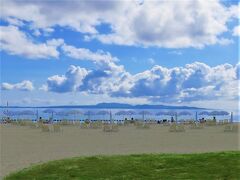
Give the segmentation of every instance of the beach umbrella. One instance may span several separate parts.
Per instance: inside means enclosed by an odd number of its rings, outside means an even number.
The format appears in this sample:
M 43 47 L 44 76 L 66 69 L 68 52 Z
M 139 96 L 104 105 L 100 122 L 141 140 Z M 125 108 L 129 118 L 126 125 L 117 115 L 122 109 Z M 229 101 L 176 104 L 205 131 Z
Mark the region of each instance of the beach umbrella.
M 177 116 L 191 116 L 193 114 L 191 112 L 187 111 L 183 111 L 176 113 L 175 117 L 176 115 L 176 122 L 177 120 Z
M 33 116 L 37 114 L 33 111 L 29 110 L 22 110 L 24 111 L 20 111 L 19 114 L 19 115 L 24 116 L 24 115 L 27 116 Z
M 174 111 L 169 111 L 164 114 L 170 116 L 174 116 L 178 113 Z
M 120 110 L 122 111 L 118 111 L 118 112 L 114 114 L 118 116 L 123 116 L 123 120 L 124 118 L 124 117 L 128 115 L 127 112 L 128 111 Z
M 74 121 L 76 119 L 76 115 L 84 114 L 80 111 L 78 110 L 71 110 L 67 112 L 69 116 L 70 115 L 73 115 L 74 117 Z
M 198 114 L 200 115 L 207 115 L 207 117 L 210 113 L 207 111 L 203 111 Z
M 166 112 L 165 111 L 162 111 L 158 112 L 154 115 L 159 116 L 165 116 L 166 114 Z
M 57 116 L 67 116 L 68 114 L 68 112 L 66 111 L 59 111 L 55 113 Z
M 173 111 L 167 111 L 166 113 L 165 111 L 163 115 L 168 116 L 175 116 L 176 122 L 177 120 L 177 112 Z
M 175 116 L 175 120 L 177 123 L 178 113 L 177 112 L 173 111 L 169 111 L 167 114 L 170 116 Z
M 210 114 L 211 113 L 207 111 L 203 111 L 199 113 L 199 115 L 204 116 L 209 116 Z M 196 116 L 197 118 L 197 115 Z
M 46 109 L 42 112 L 50 115 L 51 113 L 51 119 L 53 119 L 53 115 L 57 112 L 55 110 L 51 109 Z
M 4 110 L 3 113 L 4 115 L 8 116 L 12 116 L 18 113 L 19 112 L 13 111 Z
M 64 117 L 65 118 L 69 115 L 67 111 L 59 111 L 55 113 L 57 116 Z
M 18 111 L 12 111 L 4 110 L 3 113 L 4 115 L 9 116 L 16 116 L 20 115 L 20 112 Z
M 207 112 L 209 111 L 205 111 L 198 113 L 201 115 L 214 116 L 225 116 L 230 114 L 226 111 L 215 111 Z
M 154 115 L 159 116 L 166 115 L 166 112 L 162 111 L 158 112 Z
M 103 111 L 99 111 L 95 114 L 98 115 L 106 115 L 110 114 L 110 112 L 105 110 L 101 110 Z
M 128 118 L 133 118 L 133 116 L 137 114 L 135 111 L 129 110 L 130 111 L 126 111 L 126 114 L 130 117 Z
M 92 115 L 94 115 L 96 114 L 92 111 L 87 111 L 83 114 L 86 116 L 88 116 L 88 120 L 90 120 Z
M 119 110 L 116 114 L 115 112 L 115 115 L 127 115 L 127 111 L 122 111 L 124 110 L 120 111 Z
M 215 116 L 225 116 L 230 114 L 226 111 L 213 111 L 209 113 L 209 116 L 213 116 L 213 119 L 215 119 Z
M 103 121 L 105 118 L 104 116 L 109 115 L 110 115 L 110 112 L 105 110 L 100 110 L 102 111 L 99 111 L 95 114 L 98 115 L 102 116 Z M 111 117 L 110 118 L 111 120 Z
M 152 115 L 152 113 L 148 111 L 142 110 L 144 111 L 140 111 L 139 114 L 142 115 L 143 122 L 145 120 L 145 116 L 148 115 Z
M 228 115 L 230 114 L 226 111 L 213 111 L 209 113 L 209 115 L 214 116 L 223 116 Z
M 191 116 L 193 114 L 191 112 L 187 111 L 182 111 L 178 113 L 177 112 L 178 116 Z
M 158 116 L 164 115 L 167 116 L 175 116 L 176 122 L 177 120 L 177 116 L 188 116 L 193 114 L 187 111 L 183 111 L 178 113 L 174 111 L 168 111 L 166 112 L 162 111 L 155 114 Z
M 6 110 L 2 112 L 4 113 L 3 114 L 7 116 L 7 118 L 11 117 L 14 118 L 12 117 L 17 117 L 18 120 L 20 115 L 21 117 L 21 112 L 19 111 L 12 111 Z
M 46 109 L 42 112 L 44 113 L 53 114 L 51 113 L 56 113 L 56 111 L 52 109 Z
M 22 115 L 33 115 L 37 114 L 33 111 L 29 110 L 23 110 L 25 111 L 20 111 L 19 114 Z
M 69 114 L 76 114 L 74 115 L 79 114 L 83 114 L 81 111 L 77 110 L 71 110 L 66 112 Z
M 136 112 L 131 110 L 125 112 L 127 113 L 125 114 L 130 115 L 136 115 Z

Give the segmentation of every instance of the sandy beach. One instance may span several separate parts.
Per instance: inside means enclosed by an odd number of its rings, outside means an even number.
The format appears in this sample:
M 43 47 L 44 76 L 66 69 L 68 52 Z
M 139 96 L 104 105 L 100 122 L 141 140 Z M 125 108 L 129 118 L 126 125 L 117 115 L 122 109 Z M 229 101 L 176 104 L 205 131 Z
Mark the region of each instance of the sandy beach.
M 235 132 L 224 132 L 224 126 L 208 126 L 201 129 L 191 129 L 185 126 L 186 132 L 169 132 L 169 127 L 157 124 L 151 125 L 151 129 L 138 129 L 132 125 L 119 127 L 119 132 L 105 132 L 101 129 L 82 129 L 78 126 L 61 126 L 62 132 L 42 132 L 41 129 L 34 129 L 27 126 L 19 126 L 8 124 L 6 124 L 1 126 L 0 130 L 1 140 L 1 178 L 11 172 L 27 167 L 34 164 L 46 162 L 52 160 L 67 158 L 78 156 L 85 156 L 105 154 L 105 155 L 118 154 L 151 153 L 190 153 L 213 152 L 220 151 L 239 150 L 239 134 Z

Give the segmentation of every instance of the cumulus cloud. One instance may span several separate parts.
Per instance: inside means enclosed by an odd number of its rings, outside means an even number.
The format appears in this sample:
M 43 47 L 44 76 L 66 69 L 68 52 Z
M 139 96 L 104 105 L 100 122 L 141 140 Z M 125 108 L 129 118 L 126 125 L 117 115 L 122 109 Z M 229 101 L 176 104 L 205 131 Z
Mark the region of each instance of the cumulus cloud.
M 88 71 L 86 69 L 78 67 L 71 65 L 65 75 L 60 75 L 62 76 L 56 75 L 52 76 L 48 78 L 47 82 L 47 86 L 43 86 L 42 89 L 49 90 L 47 91 L 59 92 L 59 93 L 75 91 L 82 83 L 82 81 L 86 76 L 88 73 Z
M 11 26 L 0 26 L 0 31 L 1 35 L 0 38 L 0 42 L 1 50 L 4 50 L 9 53 L 15 55 L 21 55 L 30 58 L 58 58 L 59 54 L 57 47 L 63 43 L 63 39 L 54 39 L 50 40 L 45 43 L 37 43 L 33 42 L 33 40 L 24 33 L 20 31 L 18 27 L 10 25 Z
M 239 80 L 239 63 L 235 66 L 228 64 L 223 64 L 213 67 L 211 67 L 203 63 L 196 62 L 194 63 L 185 65 L 184 67 L 180 67 L 168 68 L 156 65 L 151 69 L 135 74 L 130 74 L 123 68 L 119 68 L 111 71 L 104 69 L 86 70 L 76 66 L 71 66 L 65 75 L 59 76 L 58 75 L 48 78 L 47 85 L 49 91 L 60 92 L 65 92 L 76 91 L 85 92 L 89 94 L 106 94 L 112 97 L 145 98 L 149 99 L 150 101 L 169 102 L 183 102 L 205 100 L 215 100 L 221 97 L 229 100 L 238 98 L 239 96 L 238 88 Z M 76 69 L 83 71 L 85 73 L 79 73 Z M 118 64 L 113 63 L 117 68 Z
M 110 66 L 99 66 L 103 69 L 100 69 L 99 67 L 94 70 L 88 70 L 84 68 L 82 68 L 78 66 L 71 65 L 65 75 L 55 75 L 48 78 L 47 83 L 48 84 L 43 85 L 41 89 L 56 92 L 62 93 L 75 91 L 86 92 L 92 94 L 105 94 L 114 90 L 117 90 L 120 83 L 121 84 L 128 77 L 129 73 L 125 72 L 125 71 L 122 66 L 118 66 L 114 63 L 108 65 Z
M 171 48 L 183 48 L 190 47 L 201 48 L 207 45 L 220 44 L 226 44 L 231 43 L 231 40 L 222 38 L 221 35 L 228 31 L 227 22 L 232 18 L 236 18 L 237 5 L 233 5 L 229 7 L 225 6 L 222 2 L 217 0 L 207 1 L 198 0 L 180 1 L 145 1 L 141 2 L 137 1 L 107 1 L 103 0 L 98 2 L 86 1 L 70 1 L 64 0 L 60 1 L 29 1 L 5 0 L 2 4 L 1 18 L 7 21 L 11 24 L 17 24 L 8 18 L 16 19 L 20 22 L 30 22 L 32 28 L 44 30 L 51 29 L 53 30 L 55 26 L 69 28 L 84 34 L 86 40 L 97 39 L 103 43 L 114 44 L 140 46 L 148 47 L 153 46 Z M 110 32 L 102 32 L 96 28 L 103 24 L 109 26 Z
M 15 17 L 19 19 L 19 20 L 23 20 L 28 22 L 32 22 L 32 27 L 43 29 L 47 29 L 58 25 L 62 27 L 67 27 L 79 32 L 88 33 L 97 33 L 95 26 L 100 24 L 101 15 L 105 17 L 112 14 L 111 13 L 119 8 L 118 6 L 119 2 L 115 1 L 98 1 L 100 2 L 92 1 L 73 1 L 69 2 L 68 0 L 56 1 L 29 1 L 7 0 L 3 0 L 2 5 L 1 18 L 6 19 L 9 17 Z
M 67 56 L 68 56 L 77 60 L 87 60 L 91 61 L 95 64 L 96 68 L 95 70 L 89 70 L 82 82 L 81 86 L 77 86 L 79 91 L 84 91 L 97 94 L 101 92 L 102 93 L 107 92 L 111 90 L 116 88 L 121 81 L 127 77 L 128 77 L 129 73 L 125 71 L 124 67 L 121 65 L 117 65 L 118 58 L 112 56 L 109 52 L 105 52 L 101 50 L 96 51 L 98 52 L 93 52 L 87 49 L 83 48 L 78 48 L 71 46 L 67 45 L 63 45 L 62 47 L 63 53 Z
M 168 69 L 160 66 L 156 66 L 150 70 L 134 75 L 132 86 L 126 94 L 126 96 L 139 97 L 149 97 L 151 100 L 169 102 L 173 101 L 177 102 L 186 101 L 196 101 L 206 99 L 217 99 L 221 97 L 225 97 L 231 99 L 238 97 L 238 86 L 239 78 L 236 72 L 236 67 L 229 64 L 224 64 L 213 67 L 211 67 L 203 63 L 196 62 L 191 64 L 188 64 L 184 67 L 177 67 Z M 119 94 L 115 92 L 115 96 Z M 121 96 L 124 93 L 120 92 Z
M 88 36 L 88 40 L 91 37 L 99 40 L 104 43 L 113 44 L 146 46 L 144 47 L 153 46 L 171 48 L 185 48 L 190 47 L 201 48 L 207 45 L 220 44 L 225 45 L 231 43 L 231 40 L 224 38 L 220 38 L 220 35 L 228 30 L 226 23 L 235 15 L 232 11 L 233 8 L 226 8 L 221 2 L 216 0 L 216 1 L 161 1 L 145 1 L 142 5 L 128 6 L 125 14 L 115 22 L 110 22 L 113 32 L 109 34 L 96 34 Z
M 19 83 L 14 84 L 6 83 L 7 82 L 2 83 L 1 88 L 3 90 L 16 90 L 27 91 L 31 91 L 35 88 L 34 87 L 32 82 L 28 80 L 25 80 Z

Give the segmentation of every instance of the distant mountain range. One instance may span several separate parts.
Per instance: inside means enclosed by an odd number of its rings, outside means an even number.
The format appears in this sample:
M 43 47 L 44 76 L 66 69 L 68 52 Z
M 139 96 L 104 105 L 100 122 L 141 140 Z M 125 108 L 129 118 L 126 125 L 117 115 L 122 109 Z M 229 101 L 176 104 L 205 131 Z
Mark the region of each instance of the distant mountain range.
M 177 106 L 159 105 L 150 105 L 146 104 L 140 105 L 134 105 L 119 103 L 98 103 L 100 104 L 92 105 L 70 105 L 52 106 L 40 106 L 36 107 L 30 106 L 26 107 L 22 106 L 10 106 L 7 108 L 72 108 L 89 109 L 189 109 L 196 110 L 200 109 L 202 110 L 206 108 L 191 107 L 187 106 Z M 2 108 L 6 108 L 6 106 L 0 106 Z

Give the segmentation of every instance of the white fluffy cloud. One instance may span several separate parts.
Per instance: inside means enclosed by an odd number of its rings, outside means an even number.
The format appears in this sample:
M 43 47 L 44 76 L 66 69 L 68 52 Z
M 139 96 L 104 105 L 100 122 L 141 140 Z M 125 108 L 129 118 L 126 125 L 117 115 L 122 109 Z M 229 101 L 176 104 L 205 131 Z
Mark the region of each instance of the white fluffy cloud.
M 107 92 L 116 91 L 120 85 L 124 83 L 126 79 L 130 78 L 130 73 L 126 72 L 123 66 L 116 64 L 118 60 L 117 58 L 112 56 L 110 53 L 99 50 L 97 52 L 93 52 L 87 49 L 83 48 L 78 48 L 64 44 L 61 48 L 65 55 L 74 59 L 82 61 L 82 60 L 86 60 L 90 61 L 94 63 L 96 68 L 93 70 L 87 70 L 87 69 L 72 65 L 68 70 L 65 75 L 55 75 L 48 78 L 47 83 L 41 87 L 41 90 L 45 90 L 63 93 L 65 92 L 78 91 L 86 92 L 92 94 L 104 94 Z
M 168 69 L 160 66 L 155 66 L 150 70 L 134 75 L 133 81 L 131 87 L 126 94 L 126 96 L 141 97 L 148 97 L 153 100 L 166 101 L 195 101 L 205 99 L 211 99 L 209 98 L 217 99 L 221 97 L 224 97 L 232 99 L 238 97 L 238 86 L 239 78 L 236 71 L 237 66 L 235 67 L 229 64 L 224 64 L 213 67 L 211 67 L 203 63 L 196 62 L 191 64 L 188 64 L 184 67 L 180 67 L 172 68 Z M 119 94 L 115 92 L 115 96 Z
M 60 27 L 66 27 L 85 34 L 85 40 L 90 40 L 94 38 L 104 43 L 111 44 L 142 46 L 152 46 L 172 48 L 179 48 L 194 47 L 201 48 L 207 45 L 212 45 L 217 43 L 224 44 L 231 43 L 231 40 L 220 37 L 224 32 L 228 31 L 227 22 L 232 18 L 236 18 L 237 5 L 233 6 L 227 7 L 220 1 L 216 0 L 208 1 L 199 0 L 177 1 L 145 1 L 142 3 L 134 0 L 128 1 L 75 1 L 70 2 L 66 0 L 58 1 L 23 1 L 5 0 L 2 4 L 1 18 L 11 23 L 29 22 L 32 29 L 40 29 L 44 31 L 48 29 L 53 29 L 56 25 Z M 100 32 L 96 27 L 103 24 L 109 26 L 111 32 Z
M 63 92 L 67 92 L 76 91 L 77 88 L 82 84 L 82 80 L 85 78 L 88 73 L 88 72 L 86 69 L 78 67 L 71 65 L 65 75 L 59 76 L 60 75 L 55 75 L 48 78 L 47 82 L 47 86 L 43 88 L 49 91 L 58 92 L 62 93 Z
M 112 62 L 112 61 L 116 61 L 119 60 L 115 57 L 112 57 L 110 53 L 109 52 L 105 52 L 101 50 L 96 51 L 98 52 L 93 52 L 88 49 L 82 48 L 76 48 L 76 47 L 64 44 L 62 47 L 63 52 L 65 55 L 75 59 L 82 60 L 88 60 L 93 62 L 97 64 L 100 64 L 104 62 L 106 64 L 108 64 Z
M 63 43 L 63 39 L 54 39 L 50 40 L 45 43 L 34 43 L 31 39 L 31 38 L 21 31 L 20 31 L 18 27 L 9 25 L 11 26 L 0 26 L 0 43 L 1 49 L 6 51 L 11 54 L 16 55 L 20 55 L 25 56 L 29 58 L 58 58 L 59 54 L 57 47 Z
M 65 75 L 59 76 L 58 75 L 48 78 L 47 85 L 49 91 L 60 92 L 67 92 L 76 91 L 85 92 L 91 94 L 107 94 L 112 97 L 148 98 L 150 101 L 169 102 L 180 102 L 205 100 L 223 98 L 230 100 L 235 99 L 239 97 L 238 87 L 239 79 L 239 63 L 235 66 L 228 64 L 224 64 L 213 67 L 211 67 L 203 63 L 195 62 L 196 63 L 188 64 L 183 67 L 167 68 L 157 65 L 151 69 L 134 75 L 129 73 L 122 67 L 109 70 L 109 68 L 105 69 L 87 70 L 80 67 L 71 66 Z M 118 64 L 113 63 L 117 68 Z
M 29 1 L 7 0 L 3 0 L 2 5 L 2 10 L 1 15 L 4 20 L 9 17 L 13 17 L 22 21 L 31 22 L 33 28 L 39 28 L 43 30 L 47 29 L 56 25 L 73 29 L 73 30 L 85 33 L 97 33 L 95 26 L 100 23 L 101 16 L 104 17 L 111 14 L 113 11 L 119 9 L 118 4 L 122 3 L 115 1 L 79 1 L 71 1 L 66 0 L 56 1 Z
M 7 82 L 2 83 L 1 88 L 3 90 L 16 90 L 27 91 L 31 91 L 35 88 L 34 87 L 31 81 L 25 80 L 19 83 L 14 84 L 6 83 Z
M 210 45 L 218 43 L 225 44 L 232 42 L 230 40 L 218 37 L 224 32 L 228 30 L 226 23 L 233 15 L 232 8 L 227 8 L 218 1 L 214 1 L 149 1 L 145 1 L 143 5 L 135 6 L 129 6 L 132 8 L 114 24 L 111 25 L 114 26 L 113 33 L 104 35 L 100 34 L 94 35 L 92 37 L 96 38 L 105 43 L 124 44 L 131 45 L 154 46 L 172 48 L 179 48 L 194 47 L 201 48 L 206 45 Z

